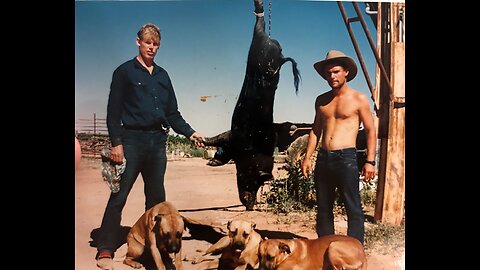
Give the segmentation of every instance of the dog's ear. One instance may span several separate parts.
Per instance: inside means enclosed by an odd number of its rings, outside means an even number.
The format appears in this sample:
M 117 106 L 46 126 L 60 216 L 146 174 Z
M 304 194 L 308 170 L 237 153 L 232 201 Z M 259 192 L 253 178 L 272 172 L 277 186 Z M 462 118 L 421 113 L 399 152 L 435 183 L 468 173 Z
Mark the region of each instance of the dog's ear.
M 289 254 L 291 253 L 290 249 L 288 245 L 282 242 L 279 243 L 279 249 L 283 252 L 287 252 L 285 253 Z
M 148 225 L 149 231 L 153 231 L 154 228 L 156 224 L 160 222 L 162 217 L 161 214 L 159 214 L 155 216 L 149 220 Z

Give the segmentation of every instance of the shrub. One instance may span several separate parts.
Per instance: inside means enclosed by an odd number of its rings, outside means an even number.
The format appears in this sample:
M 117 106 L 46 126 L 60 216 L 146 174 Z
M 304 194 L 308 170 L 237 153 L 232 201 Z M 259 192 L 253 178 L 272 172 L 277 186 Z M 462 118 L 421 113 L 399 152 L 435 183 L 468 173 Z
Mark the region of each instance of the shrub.
M 287 213 L 294 210 L 306 210 L 313 209 L 316 204 L 313 175 L 311 173 L 308 178 L 304 177 L 301 170 L 301 165 L 308 140 L 308 135 L 297 138 L 287 149 L 287 162 L 281 169 L 288 171 L 288 177 L 273 180 L 269 191 L 265 195 L 267 204 L 269 208 L 278 213 Z M 316 157 L 316 152 L 312 156 L 313 162 L 314 164 Z
M 189 155 L 193 157 L 204 157 L 204 150 L 202 149 L 195 148 L 191 148 L 188 152 Z
M 304 158 L 306 147 L 308 140 L 308 134 L 296 139 L 287 149 L 287 155 L 286 164 L 281 168 L 287 171 L 289 177 L 276 179 L 271 182 L 269 191 L 263 194 L 268 208 L 277 213 L 286 213 L 297 210 L 301 211 L 312 210 L 316 208 L 316 199 L 313 174 L 311 174 L 306 178 L 302 175 L 301 165 Z M 372 182 L 368 183 L 363 182 L 363 187 L 360 193 L 361 200 L 364 206 L 374 206 L 376 197 L 376 182 Z M 346 210 L 340 199 L 339 193 L 337 192 L 335 201 L 334 210 L 334 214 L 345 214 Z M 315 165 L 318 149 L 316 149 L 311 158 L 313 167 Z
M 191 143 L 189 139 L 182 135 L 168 135 L 167 146 L 167 153 L 177 150 L 177 151 L 186 153 L 193 157 L 203 157 L 204 150 L 202 149 L 197 148 Z

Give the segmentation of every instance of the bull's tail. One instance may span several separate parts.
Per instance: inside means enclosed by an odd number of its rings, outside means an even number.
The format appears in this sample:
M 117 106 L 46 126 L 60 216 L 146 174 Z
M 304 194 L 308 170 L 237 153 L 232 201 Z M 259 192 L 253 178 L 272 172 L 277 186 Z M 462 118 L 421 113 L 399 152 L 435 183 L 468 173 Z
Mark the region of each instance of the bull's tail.
M 296 61 L 292 58 L 288 57 L 284 57 L 282 61 L 282 66 L 285 62 L 290 61 L 292 64 L 292 70 L 294 78 L 294 83 L 296 94 L 298 94 L 298 89 L 301 78 L 301 76 L 299 70 L 298 70 Z

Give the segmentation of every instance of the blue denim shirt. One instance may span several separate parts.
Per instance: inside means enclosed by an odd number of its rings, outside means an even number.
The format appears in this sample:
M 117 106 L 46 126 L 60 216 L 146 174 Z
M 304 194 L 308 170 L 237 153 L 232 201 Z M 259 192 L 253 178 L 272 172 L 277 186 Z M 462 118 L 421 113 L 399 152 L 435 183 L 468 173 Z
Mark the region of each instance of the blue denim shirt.
M 178 109 L 178 105 L 172 84 L 169 76 L 166 70 L 155 64 L 151 75 L 148 71 L 135 57 L 119 66 L 113 73 L 107 109 L 107 125 L 110 139 L 113 147 L 121 144 L 122 125 L 141 127 L 145 127 L 162 124 L 166 127 L 171 127 L 177 133 L 189 137 L 195 132 L 187 122 L 183 118 Z

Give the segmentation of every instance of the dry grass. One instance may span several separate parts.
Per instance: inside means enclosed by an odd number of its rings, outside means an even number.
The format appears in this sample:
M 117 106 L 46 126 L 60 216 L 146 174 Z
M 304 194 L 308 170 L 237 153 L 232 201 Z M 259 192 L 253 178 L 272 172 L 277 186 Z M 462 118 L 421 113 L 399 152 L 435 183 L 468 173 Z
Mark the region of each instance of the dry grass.
M 383 254 L 388 254 L 393 251 L 397 251 L 405 248 L 405 227 L 402 225 L 392 225 L 384 224 L 378 223 L 380 224 L 367 224 L 365 231 L 365 247 L 367 252 L 371 252 Z

